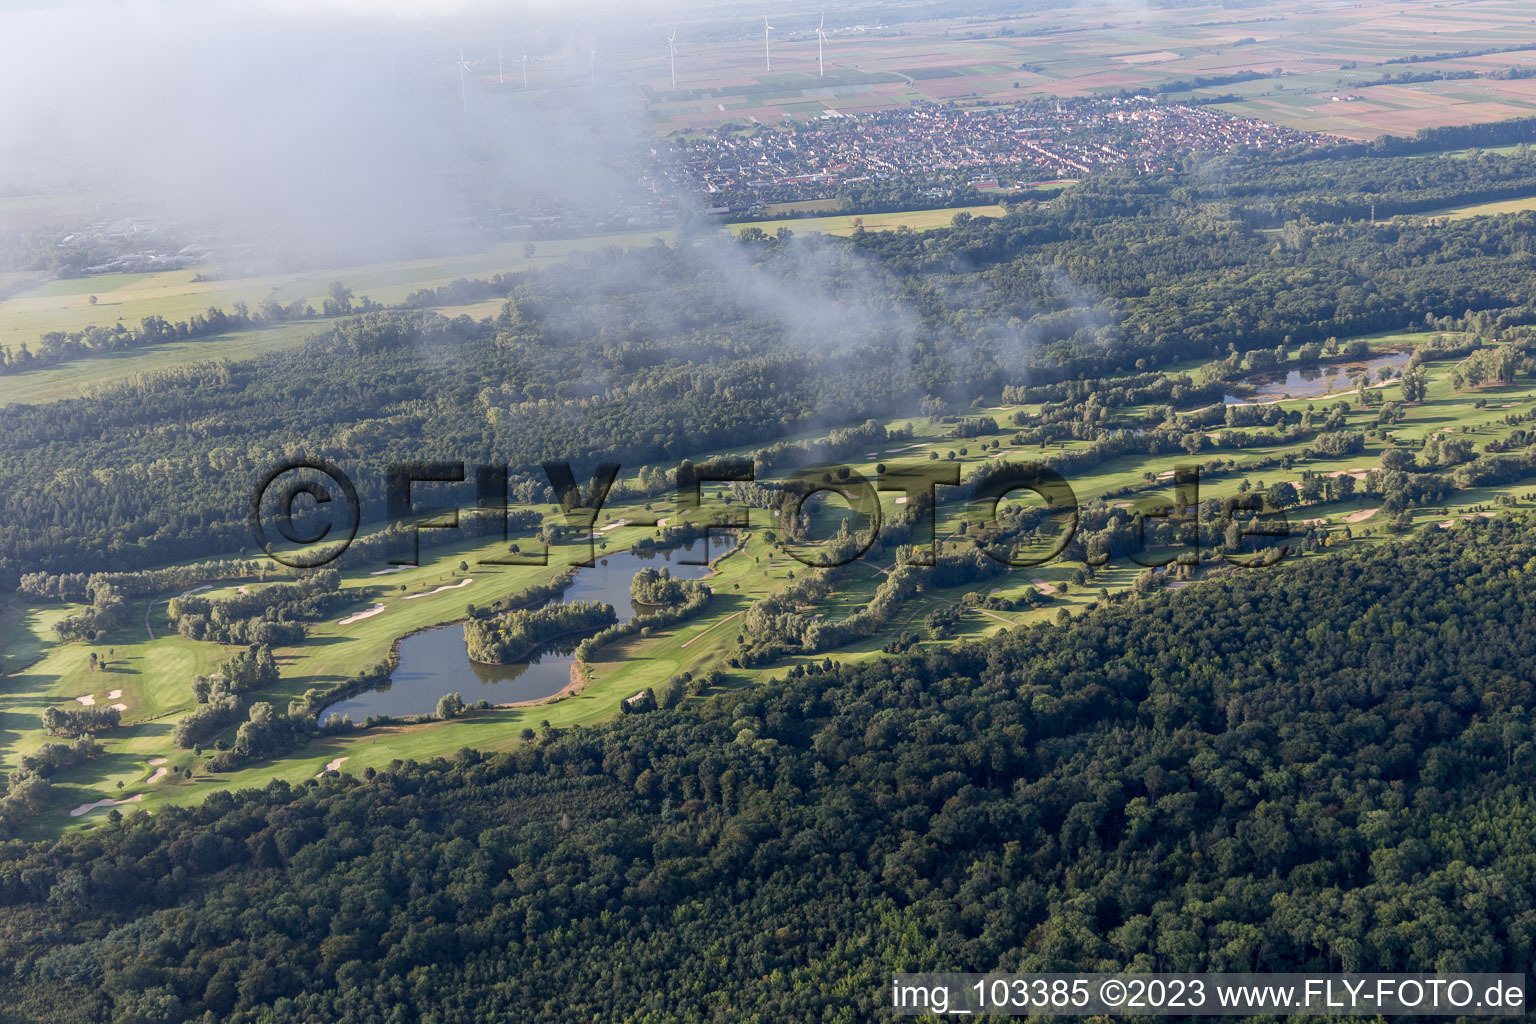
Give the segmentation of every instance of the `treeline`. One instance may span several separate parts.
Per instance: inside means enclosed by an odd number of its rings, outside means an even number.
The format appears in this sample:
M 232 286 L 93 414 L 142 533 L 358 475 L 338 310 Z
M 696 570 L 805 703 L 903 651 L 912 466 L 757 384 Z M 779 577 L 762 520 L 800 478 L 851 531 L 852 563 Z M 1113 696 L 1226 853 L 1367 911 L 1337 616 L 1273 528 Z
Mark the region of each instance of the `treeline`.
M 130 616 L 129 604 L 110 583 L 97 579 L 88 589 L 89 607 L 83 610 L 64 617 L 53 624 L 53 631 L 58 639 L 65 642 L 77 639 L 94 640 L 128 624 Z
M 1536 556 L 1531 522 L 1497 520 L 1277 572 L 1249 572 L 1055 626 L 1010 630 L 986 641 L 837 666 L 813 662 L 773 682 L 694 700 L 672 684 L 656 689 L 656 709 L 592 727 L 539 730 L 509 753 L 396 763 L 357 777 L 210 795 L 203 805 L 115 815 L 95 830 L 0 847 L 0 931 L 9 942 L 0 998 L 15 1016 L 75 1021 L 423 1018 L 618 1019 L 665 991 L 669 1019 L 784 1019 L 877 1018 L 893 963 L 939 970 L 1075 971 L 1410 972 L 1432 962 L 1445 971 L 1530 972 L 1536 929 L 1536 888 L 1527 871 L 1536 751 L 1536 600 L 1522 567 Z
M 575 601 L 538 608 L 520 609 L 487 618 L 471 618 L 464 623 L 463 628 L 469 658 L 473 661 L 490 664 L 506 664 L 525 659 L 543 644 L 556 638 L 580 632 L 593 632 L 612 625 L 618 620 L 613 606 L 603 602 Z
M 253 645 L 227 659 L 212 676 L 195 675 L 191 684 L 191 693 L 197 705 L 177 723 L 172 732 L 172 742 L 183 748 L 200 747 L 221 730 L 239 720 L 242 706 L 241 695 L 254 690 L 270 687 L 280 679 L 280 671 L 269 647 L 262 645 Z
M 183 594 L 169 601 L 167 613 L 180 635 L 193 639 L 232 645 L 265 645 L 288 646 L 300 642 L 305 635 L 305 624 L 325 618 L 353 601 L 355 597 L 340 590 L 341 576 L 336 569 L 321 569 L 305 575 L 293 583 L 274 583 L 246 593 L 239 593 L 215 600 L 198 594 Z
M 50 803 L 51 779 L 55 774 L 102 756 L 106 749 L 88 735 L 81 735 L 70 744 L 45 743 L 31 753 L 22 755 L 0 789 L 0 840 L 9 839 L 24 822 L 46 810 Z

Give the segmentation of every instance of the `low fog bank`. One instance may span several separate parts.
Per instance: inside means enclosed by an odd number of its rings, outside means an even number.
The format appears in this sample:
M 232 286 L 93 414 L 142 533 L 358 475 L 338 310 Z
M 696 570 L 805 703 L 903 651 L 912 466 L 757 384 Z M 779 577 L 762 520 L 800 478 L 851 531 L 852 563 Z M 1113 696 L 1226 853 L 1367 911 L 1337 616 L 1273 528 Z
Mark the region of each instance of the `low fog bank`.
M 618 211 L 646 200 L 634 155 L 643 104 L 635 90 L 603 81 L 597 30 L 581 27 L 581 4 L 551 15 L 551 3 L 491 18 L 480 3 L 437 6 L 329 1 L 314 7 L 295 4 L 72 3 L 46 8 L 0 8 L 0 195 L 75 190 L 147 206 L 187 230 L 297 267 L 406 258 L 451 249 L 506 228 L 508 222 L 548 201 Z M 520 95 L 524 54 L 537 87 Z

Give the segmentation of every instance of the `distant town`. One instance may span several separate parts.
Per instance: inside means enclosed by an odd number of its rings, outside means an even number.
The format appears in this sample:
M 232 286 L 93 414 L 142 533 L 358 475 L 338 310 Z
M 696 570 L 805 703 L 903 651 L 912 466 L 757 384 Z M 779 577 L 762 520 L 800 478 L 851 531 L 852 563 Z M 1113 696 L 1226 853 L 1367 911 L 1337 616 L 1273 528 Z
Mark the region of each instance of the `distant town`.
M 712 197 L 715 212 L 744 212 L 763 205 L 836 198 L 845 187 L 871 182 L 900 180 L 942 191 L 961 184 L 983 191 L 1011 191 L 1053 179 L 1080 177 L 1102 168 L 1129 166 L 1143 172 L 1171 169 L 1180 158 L 1195 152 L 1224 153 L 1332 143 L 1331 137 L 1301 132 L 1255 119 L 1240 119 L 1200 106 L 1166 103 L 1140 95 L 1004 106 L 919 105 L 852 116 L 836 114 L 745 132 L 725 126 L 705 137 L 680 141 L 666 176 L 670 189 Z

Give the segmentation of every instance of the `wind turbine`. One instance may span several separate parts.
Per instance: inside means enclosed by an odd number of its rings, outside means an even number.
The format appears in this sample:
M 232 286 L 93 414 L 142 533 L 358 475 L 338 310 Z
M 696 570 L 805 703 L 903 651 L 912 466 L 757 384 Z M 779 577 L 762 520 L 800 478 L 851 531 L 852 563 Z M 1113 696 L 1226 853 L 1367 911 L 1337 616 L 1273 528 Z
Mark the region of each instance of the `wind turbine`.
M 765 52 L 765 70 L 771 72 L 771 57 L 769 47 L 769 33 L 772 27 L 769 23 L 765 13 L 763 17 L 764 30 Z
M 527 66 L 528 58 L 527 54 L 525 53 L 521 57 L 522 72 L 523 88 L 528 88 Z
M 672 35 L 668 37 L 669 59 L 671 78 L 671 86 L 675 91 L 676 87 L 675 60 L 676 56 L 675 41 L 677 30 L 674 28 Z
M 504 85 L 503 54 L 501 48 L 498 48 L 498 85 Z
M 824 68 L 823 49 L 823 45 L 827 38 L 824 28 L 825 16 L 824 11 L 816 33 L 818 40 L 818 63 L 820 76 L 824 77 L 825 72 Z
M 461 106 L 467 110 L 467 90 L 465 74 L 469 69 L 463 55 L 462 48 L 460 48 L 458 66 L 461 89 Z
M 594 47 L 589 47 L 590 74 L 592 87 L 595 88 L 596 84 L 595 75 L 595 54 L 596 52 Z

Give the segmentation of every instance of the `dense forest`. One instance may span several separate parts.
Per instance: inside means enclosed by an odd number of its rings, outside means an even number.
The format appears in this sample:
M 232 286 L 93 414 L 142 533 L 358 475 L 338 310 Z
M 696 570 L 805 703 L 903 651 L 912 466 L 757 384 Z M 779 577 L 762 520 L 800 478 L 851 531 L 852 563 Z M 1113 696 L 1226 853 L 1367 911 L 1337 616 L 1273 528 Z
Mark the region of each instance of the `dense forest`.
M 1019 628 L 990 641 L 842 666 L 814 663 L 770 684 L 688 700 L 697 687 L 679 678 L 657 695 L 656 709 L 593 727 L 542 731 L 506 756 L 462 750 L 451 760 L 211 797 L 201 806 L 128 816 L 48 843 L 0 845 L 0 1020 L 114 1021 L 459 1020 L 849 1021 L 870 1019 L 888 972 L 905 969 L 1347 971 L 1528 971 L 1536 927 L 1536 880 L 1531 871 L 1536 680 L 1536 521 L 1489 520 L 1279 571 L 1246 573 L 1055 626 Z
M 710 237 L 577 257 L 568 263 L 449 289 L 507 298 L 501 315 L 479 322 L 406 308 L 341 318 L 302 348 L 242 362 L 217 361 L 146 373 L 79 399 L 0 409 L 0 511 L 9 527 L 0 538 L 0 588 L 33 571 L 95 573 L 233 553 L 252 544 L 244 513 L 257 478 L 280 459 L 301 454 L 331 458 L 354 475 L 371 521 L 383 518 L 384 467 L 391 462 L 435 459 L 509 462 L 515 501 L 545 496 L 542 460 L 570 459 L 580 476 L 596 461 L 617 461 L 631 472 L 725 446 L 771 445 L 794 433 L 923 409 L 966 409 L 974 398 L 1014 388 L 1144 372 L 1178 359 L 1213 358 L 1472 316 L 1495 332 L 1536 320 L 1528 289 L 1536 213 L 1444 223 L 1391 217 L 1460 202 L 1536 193 L 1536 158 L 1524 150 L 1508 155 L 1391 157 L 1311 153 L 1195 161 L 1179 172 L 1095 174 L 1052 202 L 934 232 L 861 232 L 850 238 L 767 236 L 753 243 Z M 1198 401 L 1211 382 L 1193 382 L 1184 398 Z

